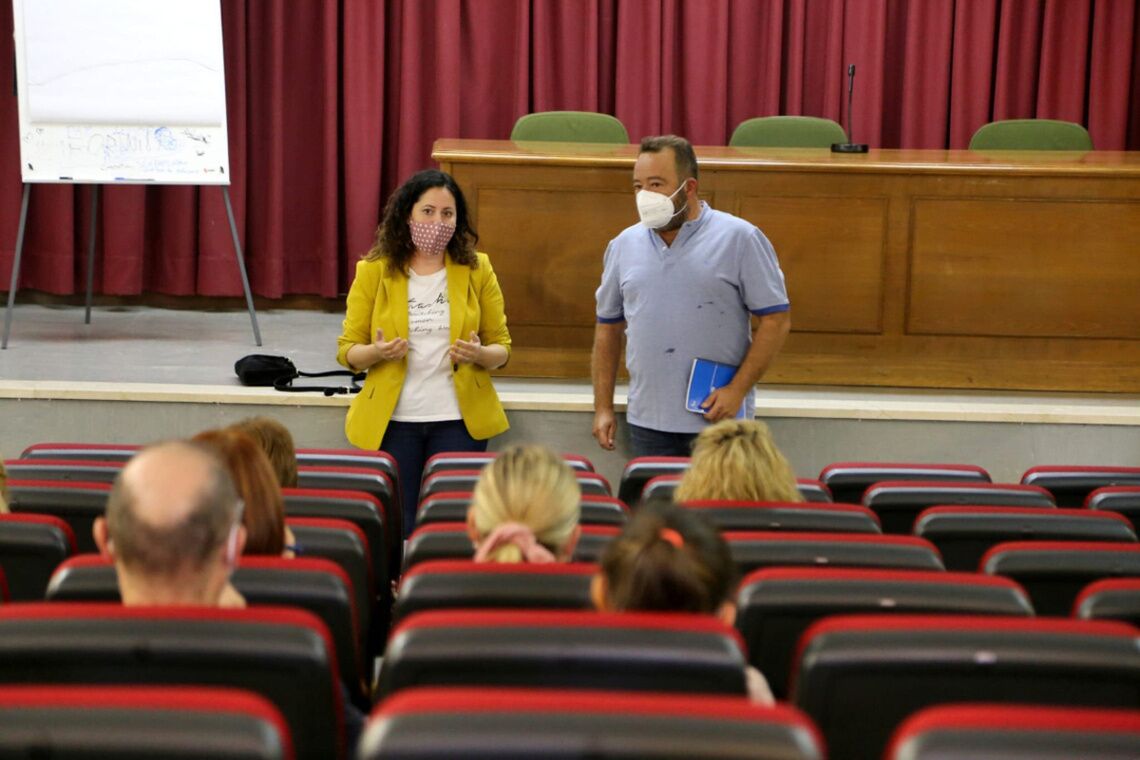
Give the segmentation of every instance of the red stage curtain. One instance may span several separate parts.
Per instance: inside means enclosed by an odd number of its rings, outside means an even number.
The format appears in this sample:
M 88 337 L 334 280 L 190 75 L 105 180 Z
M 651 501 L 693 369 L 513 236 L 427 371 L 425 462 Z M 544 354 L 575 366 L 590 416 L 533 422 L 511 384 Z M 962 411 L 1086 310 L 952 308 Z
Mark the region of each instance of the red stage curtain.
M 822 116 L 846 122 L 846 64 L 858 66 L 852 136 L 875 147 L 964 148 L 979 125 L 1001 118 L 1058 118 L 1084 123 L 1099 149 L 1140 149 L 1140 17 L 1134 0 L 522 0 L 222 0 L 234 206 L 255 293 L 269 298 L 303 293 L 331 297 L 346 291 L 357 256 L 369 247 L 386 196 L 407 175 L 430 164 L 430 145 L 440 137 L 505 139 L 518 116 L 540 110 L 594 110 L 617 114 L 635 140 L 645 134 L 677 131 L 699 144 L 724 144 L 740 120 L 781 113 Z M 114 187 L 102 193 L 96 277 L 97 291 L 108 294 L 240 295 L 220 189 Z M 37 185 L 33 192 L 21 286 L 60 294 L 81 293 L 90 205 L 88 188 Z M 0 287 L 8 287 L 21 194 L 16 100 L 0 101 Z M 0 33 L 0 78 L 11 81 L 12 35 Z M 11 5 L 0 3 L 0 19 L 11 29 Z

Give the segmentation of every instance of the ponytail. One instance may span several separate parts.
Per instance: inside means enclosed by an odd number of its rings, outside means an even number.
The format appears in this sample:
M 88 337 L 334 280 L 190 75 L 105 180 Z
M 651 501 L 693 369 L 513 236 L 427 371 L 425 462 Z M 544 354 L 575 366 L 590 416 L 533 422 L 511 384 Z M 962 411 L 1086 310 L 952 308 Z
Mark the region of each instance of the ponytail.
M 606 579 L 607 605 L 612 610 L 667 611 L 714 613 L 729 598 L 735 584 L 735 569 L 726 544 L 716 530 L 699 515 L 670 505 L 648 504 L 640 508 L 621 535 L 608 547 L 601 561 L 602 572 Z

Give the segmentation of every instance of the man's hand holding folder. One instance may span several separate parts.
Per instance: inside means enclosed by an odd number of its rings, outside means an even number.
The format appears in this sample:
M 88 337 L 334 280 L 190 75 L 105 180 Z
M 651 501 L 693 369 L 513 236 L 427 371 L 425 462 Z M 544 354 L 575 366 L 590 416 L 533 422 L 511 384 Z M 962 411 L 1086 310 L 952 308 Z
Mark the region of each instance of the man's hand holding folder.
M 714 422 L 733 417 L 744 418 L 744 400 L 748 389 L 738 390 L 732 382 L 737 372 L 737 367 L 719 362 L 698 358 L 693 360 L 687 389 L 686 408 L 690 411 L 703 414 L 706 420 Z

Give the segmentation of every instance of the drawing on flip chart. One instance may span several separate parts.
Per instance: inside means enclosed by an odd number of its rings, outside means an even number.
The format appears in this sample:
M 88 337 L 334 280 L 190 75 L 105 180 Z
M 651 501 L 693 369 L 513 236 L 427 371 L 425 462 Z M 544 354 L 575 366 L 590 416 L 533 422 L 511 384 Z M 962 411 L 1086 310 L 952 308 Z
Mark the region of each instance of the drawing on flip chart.
M 98 0 L 14 0 L 23 177 L 25 181 L 119 182 L 136 180 L 163 183 L 229 183 L 224 71 L 219 3 L 200 0 Z

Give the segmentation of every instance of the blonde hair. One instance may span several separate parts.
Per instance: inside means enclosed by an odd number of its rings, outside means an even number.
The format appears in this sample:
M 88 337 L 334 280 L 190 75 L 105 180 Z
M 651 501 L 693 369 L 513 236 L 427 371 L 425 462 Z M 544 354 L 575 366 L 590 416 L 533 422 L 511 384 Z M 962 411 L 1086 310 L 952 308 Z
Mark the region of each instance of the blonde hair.
M 481 541 L 499 526 L 508 523 L 519 523 L 530 529 L 539 543 L 557 556 L 568 542 L 579 522 L 581 491 L 574 473 L 561 456 L 540 445 L 516 445 L 506 449 L 484 468 L 474 488 L 470 510 L 472 522 Z M 524 559 L 518 544 L 508 543 L 497 547 L 489 556 L 490 562 L 517 563 Z
M 775 444 L 766 425 L 754 420 L 726 420 L 707 427 L 698 436 L 695 442 L 690 469 L 683 475 L 675 493 L 676 501 L 709 500 L 776 501 L 795 502 L 803 501 L 791 466 Z

